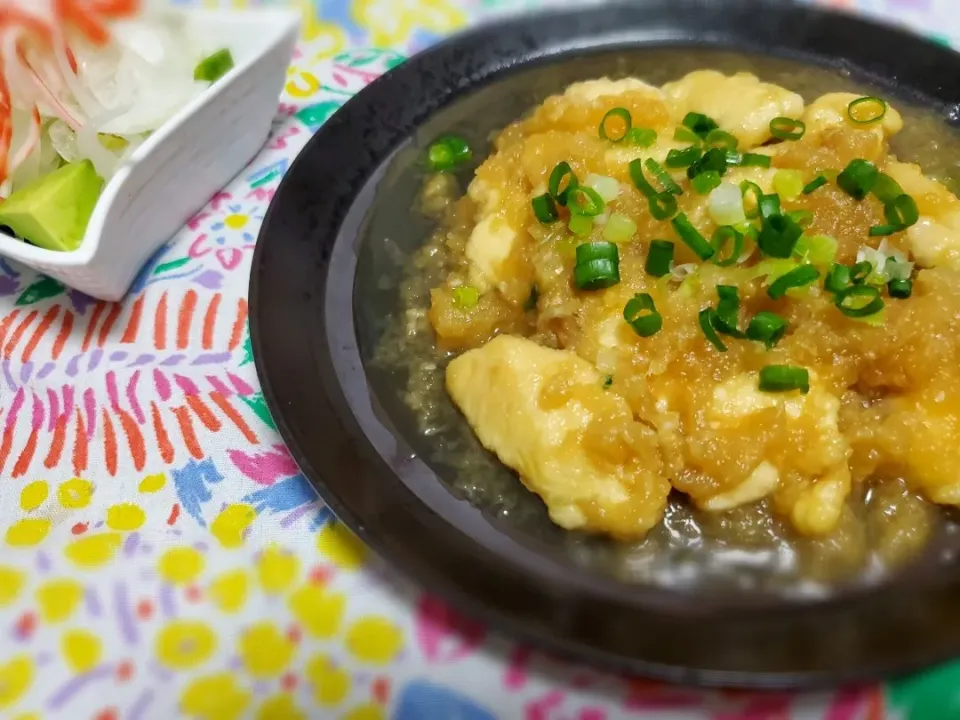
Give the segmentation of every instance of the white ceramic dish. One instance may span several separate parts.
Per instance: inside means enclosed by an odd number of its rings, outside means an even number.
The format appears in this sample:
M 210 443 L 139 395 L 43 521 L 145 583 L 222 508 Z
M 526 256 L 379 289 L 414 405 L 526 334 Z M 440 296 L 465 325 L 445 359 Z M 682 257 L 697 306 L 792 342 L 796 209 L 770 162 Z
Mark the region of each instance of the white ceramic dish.
M 299 32 L 299 13 L 285 10 L 267 9 L 244 11 L 189 11 L 197 28 L 213 46 L 230 48 L 236 66 L 203 94 L 182 108 L 173 118 L 152 134 L 107 184 L 94 210 L 80 248 L 72 252 L 58 252 L 32 246 L 0 232 L 0 254 L 29 266 L 91 296 L 110 301 L 122 299 L 143 264 L 248 163 L 262 147 L 268 135 Z

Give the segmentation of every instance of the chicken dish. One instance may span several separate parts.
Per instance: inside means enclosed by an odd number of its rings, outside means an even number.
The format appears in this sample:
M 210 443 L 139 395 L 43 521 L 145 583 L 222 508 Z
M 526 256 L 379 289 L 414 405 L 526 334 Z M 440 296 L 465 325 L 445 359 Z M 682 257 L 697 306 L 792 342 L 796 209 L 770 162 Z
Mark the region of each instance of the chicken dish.
M 443 274 L 432 284 L 424 314 L 439 350 L 454 359 L 436 366 L 450 397 L 482 443 L 545 503 L 554 524 L 632 542 L 641 539 L 663 520 L 670 495 L 682 494 L 697 512 L 720 515 L 756 505 L 799 537 L 821 538 L 836 531 L 854 499 L 862 503 L 865 487 L 927 506 L 960 504 L 960 364 L 960 201 L 945 185 L 895 156 L 889 142 L 905 125 L 899 111 L 883 98 L 833 92 L 807 102 L 798 94 L 749 74 L 700 70 L 658 88 L 635 78 L 578 81 L 502 131 L 460 198 L 448 172 L 472 157 L 470 146 L 455 136 L 444 136 L 431 145 L 423 206 L 442 219 L 442 227 L 422 253 L 442 257 Z M 906 532 L 922 537 L 929 515 L 920 511 Z

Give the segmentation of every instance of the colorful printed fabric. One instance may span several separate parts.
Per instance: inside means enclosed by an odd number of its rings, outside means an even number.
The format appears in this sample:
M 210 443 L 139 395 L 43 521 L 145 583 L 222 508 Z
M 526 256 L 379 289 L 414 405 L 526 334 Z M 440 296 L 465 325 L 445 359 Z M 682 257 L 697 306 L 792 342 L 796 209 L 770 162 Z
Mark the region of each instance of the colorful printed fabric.
M 505 641 L 418 590 L 374 558 L 324 508 L 281 444 L 256 383 L 247 330 L 247 280 L 257 231 L 279 180 L 308 138 L 349 96 L 415 51 L 474 19 L 509 5 L 491 0 L 300 0 L 307 20 L 270 141 L 252 166 L 218 196 L 143 270 L 128 298 L 122 304 L 102 304 L 0 259 L 0 509 L 0 718 L 134 720 L 186 717 L 205 720 L 321 718 L 419 720 L 433 718 L 559 720 L 607 720 L 624 716 L 697 720 L 878 720 L 887 716 L 920 720 L 960 717 L 960 665 L 949 666 L 904 682 L 812 696 L 691 691 L 593 671 Z M 954 0 L 839 0 L 834 3 L 908 21 L 948 37 L 960 29 Z M 536 4 L 515 0 L 509 8 Z

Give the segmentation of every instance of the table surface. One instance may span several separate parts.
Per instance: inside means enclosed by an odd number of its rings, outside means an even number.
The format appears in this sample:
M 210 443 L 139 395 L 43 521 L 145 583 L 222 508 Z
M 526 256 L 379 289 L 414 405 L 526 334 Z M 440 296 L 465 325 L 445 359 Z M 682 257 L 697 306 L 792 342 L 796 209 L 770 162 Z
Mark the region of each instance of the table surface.
M 491 633 L 413 587 L 364 549 L 318 500 L 279 441 L 256 381 L 247 328 L 247 285 L 252 251 L 265 210 L 285 170 L 309 137 L 349 96 L 410 54 L 480 16 L 537 0 L 300 0 L 307 20 L 272 133 L 263 153 L 146 267 L 125 302 L 102 304 L 0 259 L 0 535 L 0 718 L 60 718 L 105 720 L 192 717 L 206 720 L 316 718 L 603 720 L 626 716 L 699 720 L 851 720 L 960 718 L 960 664 L 897 683 L 816 695 L 695 692 L 608 674 L 565 663 Z M 945 41 L 960 33 L 960 7 L 952 0 L 836 0 L 832 4 L 896 18 Z M 244 0 L 222 0 L 221 5 L 244 6 Z

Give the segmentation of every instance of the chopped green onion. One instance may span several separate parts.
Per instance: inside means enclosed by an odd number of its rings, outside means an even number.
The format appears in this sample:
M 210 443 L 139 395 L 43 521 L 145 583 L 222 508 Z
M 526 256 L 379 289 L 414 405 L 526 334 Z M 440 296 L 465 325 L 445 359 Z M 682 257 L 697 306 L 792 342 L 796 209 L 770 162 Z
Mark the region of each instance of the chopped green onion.
M 714 328 L 719 332 L 730 335 L 736 338 L 742 338 L 746 336 L 738 329 L 739 299 L 737 286 L 717 285 L 717 290 L 719 301 L 715 312 L 712 318 Z
M 720 185 L 722 181 L 719 173 L 713 170 L 709 170 L 699 174 L 691 180 L 692 187 L 699 195 L 704 195 L 709 193 Z
M 812 212 L 806 209 L 798 209 L 787 212 L 787 216 L 802 228 L 807 228 L 811 226 L 814 220 L 814 216 Z
M 623 316 L 625 320 L 633 329 L 636 334 L 641 337 L 649 337 L 657 333 L 662 328 L 663 320 L 661 315 L 656 309 L 654 301 L 651 295 L 647 293 L 639 293 L 626 303 L 623 312 Z
M 653 145 L 656 141 L 658 136 L 655 130 L 647 128 L 631 128 L 623 142 L 630 145 L 641 148 L 647 148 Z
M 818 235 L 812 236 L 802 235 L 793 251 L 806 262 L 816 265 L 825 266 L 834 263 L 838 247 L 836 239 L 828 235 Z
M 794 141 L 799 140 L 805 134 L 806 126 L 804 122 L 800 120 L 781 116 L 771 120 L 769 127 L 771 134 L 776 138 L 781 140 Z
M 550 195 L 554 198 L 558 205 L 563 206 L 567 205 L 569 193 L 579 185 L 578 180 L 568 163 L 564 161 L 558 164 L 551 173 L 548 184 L 548 190 Z M 561 192 L 561 183 L 569 176 L 568 184 Z
M 579 237 L 586 237 L 590 235 L 594 228 L 594 221 L 592 217 L 576 214 L 571 214 L 568 224 L 569 230 Z
M 677 212 L 678 206 L 677 201 L 675 196 L 667 192 L 663 192 L 649 198 L 649 209 L 654 218 L 661 221 L 669 219 Z
M 475 307 L 479 301 L 479 292 L 477 288 L 469 286 L 461 286 L 454 289 L 452 295 L 455 304 L 461 308 L 468 309 Z
M 613 377 L 612 375 L 608 375 L 604 377 L 603 386 L 605 390 L 611 386 L 612 386 L 613 381 Z
M 749 339 L 764 343 L 768 350 L 776 346 L 785 334 L 788 327 L 788 322 L 774 312 L 762 311 L 753 317 L 747 329 L 746 335 Z
M 776 214 L 765 218 L 758 237 L 757 243 L 763 253 L 771 257 L 778 258 L 789 258 L 792 254 L 795 247 L 803 231 L 799 225 L 786 215 Z
M 715 121 L 707 116 L 700 113 L 690 112 L 682 119 L 682 125 L 688 128 L 700 138 L 704 138 L 712 131 L 719 127 Z
M 904 194 L 902 188 L 892 177 L 885 173 L 879 173 L 876 181 L 872 190 L 873 193 L 882 203 L 887 204 Z
M 756 153 L 744 153 L 740 159 L 740 165 L 744 167 L 753 167 L 770 168 L 772 165 L 772 158 L 767 155 Z
M 858 125 L 870 125 L 882 120 L 886 114 L 887 110 L 887 103 L 878 97 L 866 96 L 853 101 L 848 106 L 847 114 L 850 120 Z
M 871 237 L 883 237 L 892 235 L 902 231 L 904 229 L 902 226 L 889 224 L 884 224 L 880 225 L 872 226 L 867 233 Z
M 835 295 L 834 301 L 837 308 L 845 315 L 852 318 L 864 318 L 875 314 L 883 309 L 884 304 L 880 296 L 880 292 L 874 286 L 862 285 L 852 285 L 842 290 Z
M 857 262 L 851 269 L 850 274 L 850 282 L 855 285 L 862 284 L 869 276 L 873 271 L 873 265 L 868 261 Z
M 807 265 L 803 265 L 781 276 L 769 286 L 767 293 L 771 299 L 777 300 L 783 297 L 789 289 L 804 287 L 816 281 L 820 276 L 819 271 L 812 265 Z
M 913 282 L 909 279 L 896 279 L 890 281 L 888 284 L 888 291 L 891 297 L 899 299 L 904 299 L 908 298 L 912 295 L 913 287 Z
M 673 242 L 662 240 L 652 240 L 650 246 L 645 264 L 645 270 L 647 274 L 656 277 L 662 277 L 666 275 L 670 272 L 674 254 L 675 247 Z
M 626 108 L 621 107 L 617 107 L 608 111 L 604 116 L 599 126 L 599 138 L 606 140 L 610 140 L 614 142 L 619 142 L 627 137 L 632 128 L 632 117 L 630 113 Z M 608 122 L 616 119 L 620 120 L 624 126 L 622 132 L 618 134 L 614 132 L 612 128 L 608 128 Z
M 688 128 L 680 125 L 675 131 L 674 136 L 674 140 L 678 142 L 687 142 L 697 144 L 701 143 L 701 137 Z
M 661 185 L 663 191 L 673 194 L 678 195 L 682 194 L 682 190 L 669 174 L 654 158 L 649 158 L 645 161 L 644 166 L 658 181 Z
M 428 149 L 428 159 L 431 169 L 440 172 L 450 171 L 470 161 L 472 157 L 472 151 L 464 139 L 455 135 L 448 135 L 440 138 L 431 144 Z
M 738 139 L 733 135 L 718 128 L 711 131 L 706 135 L 704 141 L 706 146 L 710 148 L 718 148 L 734 150 L 738 147 Z
M 200 82 L 205 82 L 214 83 L 222 77 L 235 66 L 233 55 L 229 49 L 223 48 L 213 53 L 202 60 L 196 65 L 194 72 L 194 80 Z
M 637 224 L 629 217 L 619 213 L 612 213 L 603 229 L 603 239 L 615 243 L 623 243 L 628 241 L 633 237 L 637 230 Z
M 906 194 L 902 194 L 886 204 L 884 210 L 885 217 L 890 224 L 898 226 L 902 229 L 912 226 L 919 220 L 919 211 L 916 201 L 910 196 Z
M 578 185 L 569 196 L 568 203 L 571 213 L 589 217 L 594 217 L 603 213 L 605 207 L 605 203 L 602 197 L 591 187 L 584 185 Z
M 746 218 L 751 219 L 756 218 L 760 216 L 760 201 L 764 194 L 759 185 L 751 181 L 743 181 L 740 186 L 743 195 Z M 751 193 L 754 197 L 754 208 L 747 209 L 747 198 Z
M 764 194 L 759 197 L 758 206 L 760 216 L 765 220 L 772 216 L 780 214 L 781 206 L 780 197 L 776 194 Z
M 712 262 L 721 267 L 727 267 L 732 265 L 737 262 L 743 251 L 744 243 L 744 236 L 731 226 L 720 226 L 714 233 L 711 242 L 711 246 L 714 251 Z M 721 259 L 722 252 L 729 240 L 733 240 L 733 247 L 727 258 Z
M 535 283 L 531 285 L 530 293 L 523 307 L 525 311 L 531 311 L 537 308 L 539 297 L 539 290 L 537 284 Z
M 699 312 L 698 318 L 700 327 L 707 339 L 715 348 L 721 352 L 726 352 L 727 348 L 722 341 L 714 328 L 714 324 L 716 317 L 716 311 L 712 308 L 706 308 Z
M 804 186 L 802 173 L 798 170 L 782 169 L 776 172 L 774 176 L 773 183 L 774 191 L 784 199 L 788 201 L 792 201 L 798 198 L 802 194 Z
M 681 213 L 671 220 L 674 229 L 683 242 L 690 247 L 697 256 L 702 260 L 707 260 L 714 255 L 714 250 L 706 240 L 692 224 L 684 213 Z
M 688 178 L 692 179 L 702 173 L 713 171 L 717 173 L 721 176 L 725 174 L 727 170 L 727 152 L 717 148 L 712 148 L 705 152 L 702 157 L 687 169 L 687 174 Z
M 548 193 L 533 198 L 531 202 L 534 213 L 538 220 L 542 224 L 550 224 L 556 222 L 559 217 L 556 204 L 552 196 Z
M 820 175 L 803 187 L 803 195 L 808 195 L 827 184 L 829 183 L 827 179 L 824 175 Z
M 631 180 L 637 189 L 648 198 L 659 193 L 650 183 L 646 178 L 644 171 L 644 165 L 642 159 L 635 159 L 629 163 L 628 168 Z
M 863 200 L 876 184 L 879 174 L 874 164 L 866 160 L 860 159 L 853 159 L 837 177 L 837 185 L 856 200 Z
M 764 392 L 788 392 L 799 390 L 805 394 L 809 392 L 809 373 L 807 369 L 795 366 L 779 365 L 770 365 L 761 369 L 759 375 L 759 389 Z
M 691 146 L 681 150 L 673 149 L 668 152 L 665 162 L 666 167 L 675 169 L 686 168 L 695 163 L 703 154 L 702 149 L 696 146 Z
M 607 242 L 593 242 L 578 245 L 576 249 L 576 260 L 577 264 L 599 259 L 619 262 L 619 251 L 615 244 Z
M 848 288 L 852 284 L 851 275 L 851 270 L 848 266 L 840 264 L 835 264 L 827 274 L 824 285 L 825 290 L 832 293 L 837 294 Z
M 574 284 L 578 290 L 596 290 L 610 287 L 617 284 L 620 280 L 619 271 L 619 253 L 615 244 L 607 242 L 594 242 L 579 245 L 576 249 L 576 264 L 574 270 Z

